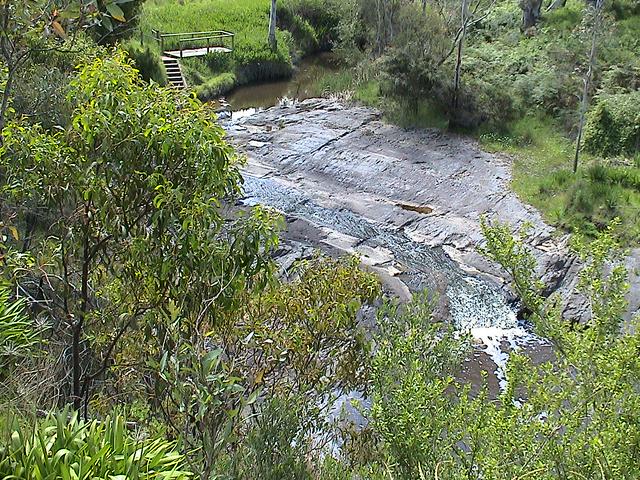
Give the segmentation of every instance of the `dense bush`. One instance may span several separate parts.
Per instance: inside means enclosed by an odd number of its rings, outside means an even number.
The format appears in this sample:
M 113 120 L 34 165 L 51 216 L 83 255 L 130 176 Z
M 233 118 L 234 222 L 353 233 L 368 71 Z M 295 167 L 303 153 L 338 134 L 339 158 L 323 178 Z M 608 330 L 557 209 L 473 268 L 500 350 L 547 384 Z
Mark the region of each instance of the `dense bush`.
M 123 48 L 128 54 L 133 61 L 135 66 L 140 73 L 141 77 L 147 81 L 152 80 L 161 85 L 167 85 L 167 75 L 158 50 L 147 45 L 142 45 L 139 41 L 131 40 L 123 44 Z
M 0 379 L 4 379 L 16 362 L 25 357 L 33 355 L 38 342 L 38 332 L 34 327 L 33 323 L 27 315 L 25 309 L 26 303 L 23 299 L 11 301 L 7 285 L 0 285 Z
M 92 29 L 92 35 L 98 43 L 111 43 L 128 38 L 136 34 L 140 18 L 140 13 L 144 0 L 113 0 L 108 2 L 98 1 L 102 13 L 100 20 Z
M 373 428 L 381 438 L 381 478 L 408 479 L 463 479 L 476 478 L 509 479 L 534 477 L 547 480 L 561 478 L 636 478 L 640 472 L 636 459 L 640 436 L 635 413 L 640 406 L 640 397 L 637 392 L 640 335 L 636 329 L 621 331 L 625 310 L 626 272 L 617 253 L 619 247 L 608 230 L 589 246 L 577 241 L 574 245 L 585 266 L 580 275 L 579 289 L 590 301 L 592 316 L 587 328 L 576 329 L 563 319 L 554 298 L 546 300 L 540 295 L 545 287 L 534 278 L 535 260 L 521 238 L 513 238 L 509 226 L 484 224 L 487 252 L 512 275 L 518 295 L 530 311 L 537 332 L 549 339 L 555 347 L 555 359 L 535 365 L 523 355 L 512 353 L 507 370 L 508 385 L 495 400 L 486 388 L 475 392 L 457 378 L 467 341 L 431 319 L 429 307 L 419 300 L 401 308 L 392 306 L 382 311 L 384 322 L 377 340 L 373 363 Z
M 279 20 L 284 28 L 292 33 L 297 43 L 305 54 L 312 53 L 317 50 L 330 50 L 338 38 L 338 27 L 340 22 L 343 5 L 335 0 L 286 0 L 280 7 Z
M 92 42 L 90 38 L 82 34 L 78 34 L 75 38 L 67 40 L 61 43 L 52 39 L 33 39 L 33 51 L 24 64 L 16 73 L 16 80 L 14 84 L 12 104 L 17 116 L 24 116 L 34 123 L 40 123 L 47 128 L 56 125 L 66 126 L 71 110 L 71 105 L 67 98 L 68 84 L 75 74 L 77 65 L 95 58 L 104 52 Z
M 631 155 L 640 150 L 640 90 L 635 92 L 606 95 L 601 95 L 596 104 L 588 114 L 584 132 L 584 145 L 585 149 L 595 154 L 604 156 Z
M 289 31 L 293 38 L 302 55 L 306 55 L 317 51 L 320 47 L 316 31 L 306 19 L 304 19 L 290 9 L 284 8 L 279 12 L 278 19 L 278 23 L 281 28 Z

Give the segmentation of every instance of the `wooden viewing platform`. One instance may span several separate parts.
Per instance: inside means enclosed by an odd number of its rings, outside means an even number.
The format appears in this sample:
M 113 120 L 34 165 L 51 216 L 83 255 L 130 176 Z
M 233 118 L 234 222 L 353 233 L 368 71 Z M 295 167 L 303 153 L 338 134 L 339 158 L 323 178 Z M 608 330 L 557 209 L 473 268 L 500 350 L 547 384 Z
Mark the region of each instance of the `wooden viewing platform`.
M 235 34 L 231 32 L 223 31 L 190 32 L 184 33 L 162 33 L 156 30 L 152 30 L 153 37 L 159 43 L 161 50 L 165 56 L 176 58 L 184 58 L 204 56 L 210 53 L 216 52 L 221 53 L 230 53 L 234 50 Z

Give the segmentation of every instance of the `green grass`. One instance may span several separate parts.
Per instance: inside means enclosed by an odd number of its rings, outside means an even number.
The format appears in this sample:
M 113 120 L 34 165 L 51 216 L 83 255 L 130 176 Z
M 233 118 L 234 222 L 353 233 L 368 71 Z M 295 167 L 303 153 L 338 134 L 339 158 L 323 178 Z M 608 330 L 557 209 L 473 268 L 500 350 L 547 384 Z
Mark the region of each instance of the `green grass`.
M 225 72 L 209 79 L 196 87 L 196 95 L 201 99 L 215 98 L 233 89 L 236 83 L 236 78 L 234 74 L 230 72 Z
M 572 167 L 575 145 L 562 134 L 562 130 L 547 117 L 529 116 L 510 124 L 504 134 L 482 133 L 479 138 L 483 147 L 490 151 L 508 153 L 514 158 L 512 187 L 522 200 L 540 210 L 547 221 L 566 230 L 579 232 L 590 237 L 603 228 L 615 217 L 619 217 L 625 227 L 620 234 L 625 241 L 635 244 L 640 243 L 640 169 L 637 164 L 621 166 L 582 153 L 578 173 L 572 174 Z
M 270 49 L 267 40 L 268 32 L 269 0 L 189 0 L 181 4 L 173 0 L 148 0 L 143 7 L 140 24 L 143 31 L 149 38 L 152 28 L 165 33 L 175 33 L 199 31 L 224 30 L 235 33 L 235 48 L 228 61 L 220 61 L 219 56 L 213 55 L 197 59 L 190 59 L 185 73 L 189 84 L 195 86 L 207 83 L 216 87 L 223 85 L 228 90 L 239 84 L 268 80 L 289 76 L 292 71 L 292 61 L 290 51 L 292 44 L 291 34 L 277 30 L 278 48 L 275 52 Z M 225 92 L 216 88 L 208 88 L 202 87 L 201 92 L 207 91 L 217 95 Z M 230 75 L 224 77 L 225 82 L 221 82 L 220 74 L 233 74 L 235 79 L 233 84 L 229 84 Z
M 415 103 L 399 102 L 382 96 L 380 90 L 380 82 L 374 79 L 358 81 L 352 70 L 345 69 L 326 74 L 319 78 L 314 89 L 324 95 L 339 94 L 349 91 L 351 98 L 365 105 L 381 109 L 384 113 L 385 119 L 389 122 L 405 128 L 438 128 L 445 129 L 448 125 L 448 121 L 438 110 L 428 103 L 420 103 L 414 108 Z

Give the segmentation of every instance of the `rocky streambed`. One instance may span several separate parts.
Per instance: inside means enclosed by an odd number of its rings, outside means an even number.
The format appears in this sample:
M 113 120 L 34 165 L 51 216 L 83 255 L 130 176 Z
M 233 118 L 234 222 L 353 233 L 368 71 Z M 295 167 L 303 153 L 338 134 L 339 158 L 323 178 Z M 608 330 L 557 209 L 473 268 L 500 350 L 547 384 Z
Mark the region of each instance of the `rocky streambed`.
M 478 375 L 481 370 L 495 371 L 494 383 L 504 382 L 503 369 L 509 350 L 518 347 L 544 357 L 545 341 L 535 337 L 517 318 L 517 306 L 501 268 L 479 255 L 477 248 L 483 242 L 479 218 L 484 215 L 512 224 L 515 230 L 526 222 L 532 226 L 529 244 L 538 262 L 540 277 L 565 300 L 565 314 L 575 319 L 589 315 L 585 303 L 574 291 L 579 266 L 567 249 L 567 236 L 546 224 L 536 210 L 522 203 L 510 189 L 511 167 L 508 157 L 483 152 L 472 139 L 437 130 L 406 130 L 383 122 L 378 111 L 367 107 L 346 105 L 326 99 L 313 99 L 270 108 L 226 125 L 231 142 L 248 155 L 248 163 L 244 171 L 246 203 L 270 205 L 286 215 L 288 225 L 280 260 L 284 268 L 316 247 L 331 253 L 357 253 L 365 265 L 377 272 L 388 290 L 405 299 L 414 291 L 425 289 L 438 293 L 436 315 L 451 320 L 462 330 L 471 332 L 479 346 L 475 359 L 470 362 L 470 376 Z M 640 251 L 636 250 L 627 258 L 632 273 L 631 310 L 638 311 L 640 279 L 636 272 L 640 262 Z

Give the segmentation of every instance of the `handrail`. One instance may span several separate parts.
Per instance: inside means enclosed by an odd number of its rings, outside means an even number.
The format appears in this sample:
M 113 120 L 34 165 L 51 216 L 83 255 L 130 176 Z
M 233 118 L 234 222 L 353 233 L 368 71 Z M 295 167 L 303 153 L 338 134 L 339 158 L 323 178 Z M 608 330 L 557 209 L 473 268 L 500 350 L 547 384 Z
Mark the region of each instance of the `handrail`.
M 154 31 L 161 37 L 166 37 L 164 38 L 172 37 L 190 35 L 201 35 L 220 34 L 224 36 L 232 36 L 236 34 L 226 31 L 220 30 L 215 31 L 209 31 L 193 32 L 171 33 L 162 33 L 158 31 Z
M 179 39 L 178 41 L 180 42 L 184 42 L 197 41 L 214 39 L 221 38 L 229 38 L 229 36 L 227 35 L 213 35 L 215 36 L 197 37 Z
M 169 49 L 165 49 L 165 40 L 173 41 L 174 43 L 177 39 L 177 45 L 180 52 L 180 57 L 183 58 L 184 44 L 189 42 L 200 41 L 206 41 L 207 45 L 200 48 L 206 48 L 208 54 L 210 49 L 214 47 L 211 43 L 212 40 L 219 39 L 231 39 L 231 46 L 229 50 L 233 51 L 235 46 L 235 35 L 234 33 L 222 30 L 195 32 L 169 33 L 163 33 L 152 28 L 152 34 L 154 38 L 160 45 L 162 51 L 164 52 Z M 224 46 L 224 42 L 223 44 L 218 46 Z

